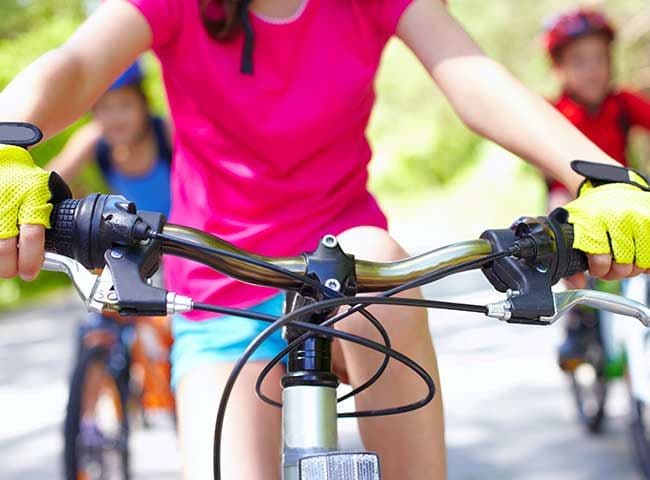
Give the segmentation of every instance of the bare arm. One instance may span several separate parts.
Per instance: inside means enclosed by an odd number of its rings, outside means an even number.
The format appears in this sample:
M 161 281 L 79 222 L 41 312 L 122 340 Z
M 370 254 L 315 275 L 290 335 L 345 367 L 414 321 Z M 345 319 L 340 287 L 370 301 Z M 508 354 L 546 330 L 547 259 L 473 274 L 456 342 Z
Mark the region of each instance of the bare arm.
M 459 24 L 450 15 L 440 0 L 414 0 L 402 17 L 398 26 L 398 35 L 413 51 L 449 100 L 457 113 L 468 127 L 527 160 L 575 191 L 583 179 L 571 170 L 570 163 L 575 158 L 604 163 L 616 163 L 598 148 L 543 99 L 526 88 L 501 65 L 487 57 Z
M 0 95 L 0 120 L 11 121 L 25 121 L 33 123 L 40 127 L 49 138 L 73 122 L 89 110 L 114 79 L 132 63 L 140 53 L 149 48 L 152 38 L 150 27 L 144 18 L 135 7 L 122 0 L 104 3 L 77 31 L 64 45 L 44 55 L 17 76 Z
M 95 123 L 90 123 L 80 129 L 72 136 L 63 149 L 47 166 L 48 169 L 56 172 L 68 183 L 72 182 L 79 173 L 82 167 L 93 157 L 96 146 L 101 136 L 101 128 Z
M 48 137 L 63 129 L 89 110 L 114 79 L 132 63 L 140 53 L 148 49 L 152 41 L 152 32 L 146 20 L 135 7 L 123 0 L 106 1 L 78 30 L 64 45 L 40 58 L 16 77 L 0 95 L 0 121 L 26 121 L 39 126 Z M 9 278 L 18 274 L 25 280 L 35 278 L 42 264 L 44 252 L 44 228 L 40 225 L 22 224 L 19 238 L 0 239 L 0 278 Z

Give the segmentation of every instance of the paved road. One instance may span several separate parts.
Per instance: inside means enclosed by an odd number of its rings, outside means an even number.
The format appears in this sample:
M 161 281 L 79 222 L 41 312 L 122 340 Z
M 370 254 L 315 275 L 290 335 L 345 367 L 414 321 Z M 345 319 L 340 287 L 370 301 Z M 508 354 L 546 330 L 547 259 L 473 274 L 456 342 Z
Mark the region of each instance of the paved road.
M 459 480 L 482 479 L 577 480 L 612 479 L 627 480 L 638 479 L 627 434 L 625 421 L 627 410 L 626 393 L 622 385 L 617 386 L 610 400 L 610 418 L 605 434 L 599 437 L 589 437 L 576 425 L 572 401 L 564 378 L 554 365 L 555 348 L 560 336 L 559 325 L 552 328 L 517 326 L 495 323 L 482 318 L 454 315 L 430 321 L 439 352 L 448 428 L 450 478 Z M 485 299 L 491 295 L 477 294 L 471 300 Z
M 62 425 L 67 393 L 67 381 L 72 361 L 74 328 L 83 312 L 74 298 L 70 295 L 69 300 L 52 308 L 38 308 L 0 319 L 0 436 L 0 449 L 2 460 L 0 467 L 0 480 L 40 480 L 61 478 Z M 168 480 L 179 478 L 178 471 L 179 463 L 174 435 L 170 432 L 147 432 L 140 430 L 135 433 L 132 445 L 134 450 L 133 461 L 137 479 Z
M 611 416 L 605 436 L 587 438 L 575 424 L 571 402 L 564 380 L 553 365 L 554 347 L 560 330 L 503 325 L 493 321 L 466 315 L 446 315 L 431 317 L 431 325 L 439 354 L 444 385 L 448 432 L 450 478 L 456 480 L 487 479 L 572 480 L 637 479 L 625 428 L 625 396 L 623 391 L 618 391 L 610 405 Z M 54 308 L 32 310 L 0 319 L 0 451 L 2 455 L 0 478 L 4 480 L 60 479 L 61 423 L 65 403 L 67 375 L 70 367 L 74 326 L 81 312 L 74 302 L 65 302 Z M 133 443 L 136 478 L 164 480 L 178 478 L 178 458 L 174 438 L 170 433 L 139 432 L 134 436 Z M 480 280 L 475 277 L 461 278 L 461 285 L 475 289 L 479 297 L 486 296 Z M 342 430 L 346 443 L 356 442 L 351 424 L 344 424 Z M 448 291 L 454 285 L 445 285 L 441 290 Z

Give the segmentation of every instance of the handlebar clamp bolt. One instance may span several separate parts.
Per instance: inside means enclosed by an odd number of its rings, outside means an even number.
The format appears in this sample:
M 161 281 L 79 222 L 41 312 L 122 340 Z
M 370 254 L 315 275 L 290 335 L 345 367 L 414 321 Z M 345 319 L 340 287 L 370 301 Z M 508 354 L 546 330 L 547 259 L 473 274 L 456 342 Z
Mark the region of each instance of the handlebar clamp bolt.
M 123 253 L 119 250 L 112 250 L 110 254 L 112 258 L 119 259 L 120 259 L 123 257 Z
M 338 280 L 331 278 L 333 279 L 329 279 L 325 282 L 325 286 L 330 289 L 338 292 L 341 288 L 341 284 Z
M 116 293 L 117 292 L 111 292 L 107 295 L 107 299 L 110 301 L 118 301 L 118 297 Z
M 541 263 L 540 263 L 536 266 L 536 270 L 540 273 L 544 274 L 548 273 L 549 269 L 547 266 Z
M 336 237 L 334 235 L 328 234 L 323 237 L 322 242 L 323 245 L 328 248 L 334 248 L 338 245 L 338 241 Z

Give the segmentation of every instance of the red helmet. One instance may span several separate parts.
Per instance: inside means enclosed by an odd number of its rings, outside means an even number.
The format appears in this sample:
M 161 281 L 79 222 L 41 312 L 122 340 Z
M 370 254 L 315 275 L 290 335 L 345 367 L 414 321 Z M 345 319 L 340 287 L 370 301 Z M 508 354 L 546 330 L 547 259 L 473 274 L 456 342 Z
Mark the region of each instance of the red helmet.
M 596 11 L 581 8 L 557 16 L 551 19 L 545 26 L 544 45 L 551 56 L 555 58 L 561 49 L 573 40 L 587 35 L 596 34 L 601 34 L 607 37 L 609 41 L 614 41 L 616 34 L 614 27 L 604 15 Z

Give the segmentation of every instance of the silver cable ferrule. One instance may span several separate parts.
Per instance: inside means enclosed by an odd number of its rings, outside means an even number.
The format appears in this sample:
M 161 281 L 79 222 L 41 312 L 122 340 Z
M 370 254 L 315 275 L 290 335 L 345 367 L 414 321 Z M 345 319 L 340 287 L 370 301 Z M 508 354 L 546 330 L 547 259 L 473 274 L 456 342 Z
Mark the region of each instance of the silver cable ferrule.
M 487 316 L 489 317 L 498 319 L 504 321 L 509 321 L 512 317 L 512 303 L 508 300 L 503 300 L 495 303 L 487 304 L 486 306 L 488 310 Z
M 194 308 L 194 302 L 192 298 L 185 296 L 180 295 L 173 292 L 167 292 L 167 313 L 170 314 L 184 313 L 192 311 Z

